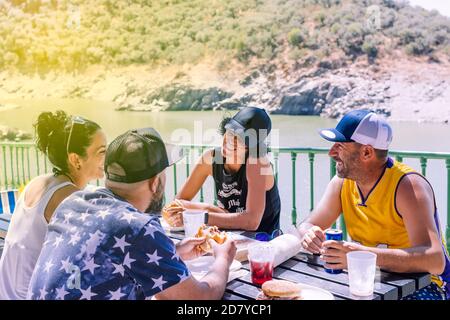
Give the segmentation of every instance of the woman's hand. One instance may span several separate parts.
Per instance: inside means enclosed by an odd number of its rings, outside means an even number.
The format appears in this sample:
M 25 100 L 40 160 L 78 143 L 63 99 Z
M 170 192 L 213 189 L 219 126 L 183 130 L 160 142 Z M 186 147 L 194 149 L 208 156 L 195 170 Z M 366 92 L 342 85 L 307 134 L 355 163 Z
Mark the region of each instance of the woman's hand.
M 196 202 L 186 200 L 178 199 L 177 199 L 173 201 L 175 201 L 185 209 L 202 210 L 209 210 L 210 206 L 208 203 Z
M 170 226 L 175 227 L 179 227 L 183 226 L 183 222 L 182 215 L 183 211 L 187 209 L 196 210 L 204 210 L 210 212 L 224 212 L 224 210 L 210 205 L 211 204 L 205 203 L 188 201 L 188 200 L 176 199 L 170 203 L 163 208 L 162 213 L 163 218 L 168 222 Z
M 180 200 L 176 199 L 170 203 L 163 208 L 162 211 L 162 215 L 163 217 L 170 226 L 175 227 L 179 227 L 183 226 L 182 213 L 185 209 L 185 208 Z

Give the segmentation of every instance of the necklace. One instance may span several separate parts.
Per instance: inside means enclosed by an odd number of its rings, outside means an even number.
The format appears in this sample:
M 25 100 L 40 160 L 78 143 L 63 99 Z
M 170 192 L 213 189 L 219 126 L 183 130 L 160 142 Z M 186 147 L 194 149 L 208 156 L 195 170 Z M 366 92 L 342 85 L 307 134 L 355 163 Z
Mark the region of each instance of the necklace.
M 66 173 L 62 173 L 62 175 L 68 178 L 72 183 L 73 184 L 75 185 L 75 183 L 70 175 Z

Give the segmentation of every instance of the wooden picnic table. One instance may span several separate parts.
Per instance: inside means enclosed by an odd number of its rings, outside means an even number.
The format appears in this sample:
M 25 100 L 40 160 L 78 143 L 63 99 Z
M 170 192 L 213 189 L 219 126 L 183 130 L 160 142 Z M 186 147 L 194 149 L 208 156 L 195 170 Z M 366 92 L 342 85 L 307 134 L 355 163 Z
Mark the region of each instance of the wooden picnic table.
M 276 279 L 282 279 L 317 287 L 327 290 L 333 294 L 336 300 L 398 300 L 411 294 L 427 286 L 431 283 L 431 278 L 430 274 L 423 273 L 417 274 L 400 274 L 377 270 L 374 292 L 372 296 L 362 298 L 352 295 L 349 290 L 349 286 L 348 275 L 346 271 L 340 274 L 330 274 L 325 271 L 323 264 L 319 256 L 306 253 L 298 253 L 297 255 L 286 261 L 274 269 L 273 277 Z M 255 300 L 260 291 L 260 286 L 252 284 L 250 272 L 246 276 L 233 280 L 227 284 L 226 291 L 223 297 L 224 300 Z M 169 232 L 169 237 L 175 240 L 181 240 L 185 235 L 181 232 Z M 248 260 L 242 263 L 242 269 L 250 270 Z

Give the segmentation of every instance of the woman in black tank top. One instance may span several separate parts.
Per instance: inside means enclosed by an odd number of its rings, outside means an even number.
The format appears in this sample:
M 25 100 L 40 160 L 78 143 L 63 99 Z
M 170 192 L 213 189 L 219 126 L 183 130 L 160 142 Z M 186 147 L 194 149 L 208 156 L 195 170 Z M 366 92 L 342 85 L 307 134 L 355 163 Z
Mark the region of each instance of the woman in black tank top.
M 279 193 L 274 177 L 273 170 L 267 155 L 267 148 L 264 141 L 271 129 L 271 121 L 264 109 L 249 107 L 243 109 L 232 118 L 227 118 L 222 121 L 219 130 L 224 137 L 222 147 L 206 151 L 198 161 L 193 171 L 177 195 L 185 208 L 208 210 L 208 225 L 214 225 L 226 229 L 238 229 L 271 233 L 281 227 L 279 222 L 281 205 Z M 213 176 L 217 198 L 217 207 L 211 204 L 191 202 L 209 175 Z

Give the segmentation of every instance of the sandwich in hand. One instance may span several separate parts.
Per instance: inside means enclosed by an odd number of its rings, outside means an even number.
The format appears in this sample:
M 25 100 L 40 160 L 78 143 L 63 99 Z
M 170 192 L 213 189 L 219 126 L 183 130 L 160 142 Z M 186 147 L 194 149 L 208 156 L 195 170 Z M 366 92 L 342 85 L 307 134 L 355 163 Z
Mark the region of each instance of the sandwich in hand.
M 301 293 L 301 289 L 299 285 L 295 283 L 289 281 L 281 280 L 277 280 L 273 279 L 263 283 L 261 288 L 262 292 L 258 295 L 257 300 L 302 300 Z
M 225 242 L 227 238 L 227 233 L 224 231 L 219 231 L 219 230 L 217 226 L 212 226 L 202 225 L 199 229 L 195 236 L 196 237 L 205 237 L 206 241 L 199 245 L 199 249 L 205 252 L 211 253 L 212 252 L 212 248 L 209 242 L 210 239 L 213 240 L 219 244 L 221 244 Z
M 167 205 L 163 207 L 162 211 L 161 213 L 164 220 L 168 223 L 170 227 L 178 227 L 182 226 L 182 219 L 176 219 L 177 215 L 177 213 L 180 214 L 184 209 L 183 205 L 179 200 L 175 199 L 174 201 Z M 177 223 L 177 220 L 181 222 Z

